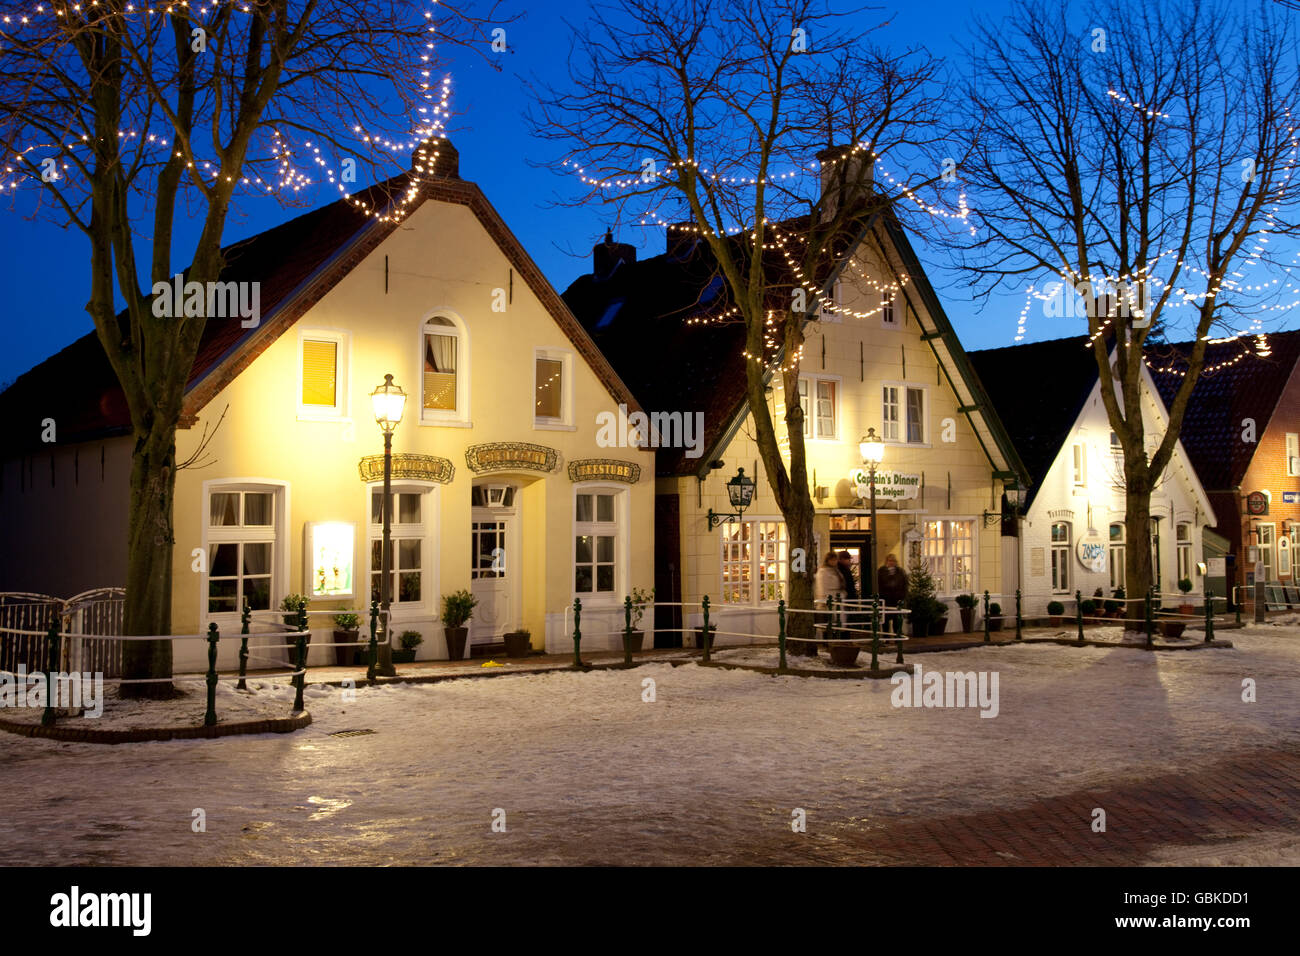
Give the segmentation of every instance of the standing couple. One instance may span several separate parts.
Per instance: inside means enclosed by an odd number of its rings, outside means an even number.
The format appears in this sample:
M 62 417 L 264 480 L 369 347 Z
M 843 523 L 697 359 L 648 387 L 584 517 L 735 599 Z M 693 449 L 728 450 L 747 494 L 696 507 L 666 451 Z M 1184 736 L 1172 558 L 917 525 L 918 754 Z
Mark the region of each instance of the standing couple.
M 824 561 L 815 578 L 815 603 L 818 609 L 824 608 L 828 596 L 834 595 L 837 603 L 842 600 L 856 601 L 859 597 L 859 590 L 854 576 L 849 552 L 843 550 L 837 553 L 832 550 L 826 554 Z M 891 553 L 885 556 L 884 565 L 878 570 L 876 592 L 882 600 L 886 608 L 898 609 L 906 596 L 908 580 L 906 574 L 898 564 L 895 554 Z M 901 614 L 888 615 L 886 630 L 892 628 L 896 634 L 901 634 Z

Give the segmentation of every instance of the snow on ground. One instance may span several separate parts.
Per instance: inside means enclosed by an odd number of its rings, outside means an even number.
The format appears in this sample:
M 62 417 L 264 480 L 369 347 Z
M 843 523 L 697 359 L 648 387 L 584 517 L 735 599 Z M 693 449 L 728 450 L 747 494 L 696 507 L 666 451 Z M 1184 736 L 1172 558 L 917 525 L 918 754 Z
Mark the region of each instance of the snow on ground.
M 1260 626 L 1230 632 L 1235 648 L 1172 654 L 1048 644 L 977 648 L 912 656 L 926 670 L 995 670 L 999 676 L 999 716 L 987 720 L 975 709 L 893 708 L 889 680 L 833 681 L 661 663 L 624 671 L 572 672 L 360 688 L 350 702 L 335 688 L 309 686 L 306 697 L 315 723 L 298 733 L 107 747 L 0 736 L 0 864 L 621 863 L 798 863 L 812 847 L 834 859 L 837 828 L 881 825 L 900 818 L 1002 808 L 1091 786 L 1201 766 L 1213 758 L 1300 744 L 1300 701 L 1294 691 L 1300 656 L 1300 627 Z M 790 813 L 797 806 L 808 811 L 808 839 L 790 840 Z M 280 684 L 261 691 L 288 711 L 293 690 Z M 1242 679 L 1258 683 L 1258 703 L 1241 702 Z M 205 809 L 207 832 L 192 833 L 193 809 Z M 495 809 L 506 811 L 507 832 L 490 830 Z M 375 734 L 339 739 L 332 732 L 371 728 Z M 1231 861 L 1230 847 L 1209 851 Z M 650 679 L 656 701 L 644 701 Z
M 206 685 L 193 680 L 174 684 L 181 696 L 162 702 L 120 698 L 116 685 L 103 686 L 102 713 L 97 717 L 59 716 L 58 723 L 62 726 L 79 726 L 82 720 L 92 721 L 86 725 L 97 729 L 126 730 L 137 728 L 165 728 L 203 726 L 206 709 Z M 287 678 L 279 681 L 256 677 L 248 679 L 246 691 L 236 690 L 233 682 L 224 681 L 217 683 L 215 704 L 219 722 L 228 723 L 261 720 L 271 717 L 287 717 L 291 715 L 292 692 L 285 702 L 264 692 L 274 686 L 287 686 Z M 39 724 L 44 708 L 26 707 L 0 710 L 0 716 L 20 722 Z M 83 692 L 83 710 L 92 710 L 89 697 Z

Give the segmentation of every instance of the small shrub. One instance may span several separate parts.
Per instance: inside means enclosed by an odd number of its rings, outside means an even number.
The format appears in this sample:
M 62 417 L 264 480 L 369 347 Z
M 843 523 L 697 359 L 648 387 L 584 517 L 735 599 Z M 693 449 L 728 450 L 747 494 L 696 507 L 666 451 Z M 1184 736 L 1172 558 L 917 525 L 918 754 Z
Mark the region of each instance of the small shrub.
M 359 629 L 360 620 L 358 615 L 354 613 L 342 613 L 334 616 L 335 626 L 342 630 L 346 630 L 350 631 Z
M 631 594 L 632 606 L 631 626 L 634 631 L 638 629 L 646 608 L 654 599 L 654 589 L 652 588 L 647 591 L 640 588 L 634 588 Z
M 403 650 L 409 651 L 414 649 L 423 643 L 423 637 L 419 632 L 411 630 L 405 630 L 399 636 L 399 644 Z
M 1048 614 L 1051 616 L 1062 616 L 1064 613 L 1064 605 L 1059 601 L 1053 600 L 1048 603 L 1047 608 Z
M 444 596 L 442 615 L 444 627 L 457 628 L 462 627 L 469 621 L 478 602 L 469 591 L 462 589 Z
M 1097 602 L 1090 599 L 1085 599 L 1080 604 L 1081 613 L 1085 616 L 1091 616 L 1095 614 L 1097 607 Z
M 976 595 L 972 593 L 960 594 L 956 596 L 955 600 L 958 607 L 965 609 L 976 607 L 978 602 Z
M 989 617 L 1000 617 L 1002 613 L 1002 609 L 999 603 L 994 602 L 989 605 Z
M 1186 594 L 1193 590 L 1193 584 L 1191 580 L 1187 578 L 1183 578 L 1178 583 L 1179 590 Z
M 1101 587 L 1097 587 L 1094 592 L 1093 597 L 1096 598 L 1102 598 L 1104 595 L 1103 589 Z

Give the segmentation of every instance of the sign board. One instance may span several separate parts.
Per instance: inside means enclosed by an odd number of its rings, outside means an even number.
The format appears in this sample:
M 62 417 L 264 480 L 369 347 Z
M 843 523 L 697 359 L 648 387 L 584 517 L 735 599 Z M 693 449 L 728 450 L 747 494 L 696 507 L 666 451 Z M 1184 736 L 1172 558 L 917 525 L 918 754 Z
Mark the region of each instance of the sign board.
M 1300 504 L 1300 491 L 1292 491 L 1288 492 L 1284 491 L 1282 494 L 1282 499 L 1284 503 L 1293 504 Z
M 1079 539 L 1076 546 L 1076 555 L 1081 565 L 1086 569 L 1095 573 L 1104 573 L 1106 569 L 1106 563 L 1107 553 L 1105 544 L 1098 535 L 1090 534 Z
M 921 481 L 921 475 L 889 471 L 877 471 L 875 477 L 875 494 L 877 499 L 891 499 L 902 500 L 918 498 Z M 864 499 L 869 499 L 871 494 L 869 476 L 864 469 L 856 469 L 850 473 L 849 479 L 855 486 L 856 495 Z
M 309 522 L 304 525 L 305 540 L 304 553 L 307 565 L 306 578 L 310 585 L 309 598 L 353 597 L 354 591 L 355 525 L 347 522 Z
M 1207 567 L 1206 575 L 1210 577 L 1222 577 L 1226 576 L 1226 559 L 1222 557 L 1210 558 L 1206 561 Z
M 1249 494 L 1246 499 L 1247 513 L 1251 515 L 1267 515 L 1269 512 L 1269 504 L 1268 495 L 1261 491 L 1256 491 Z

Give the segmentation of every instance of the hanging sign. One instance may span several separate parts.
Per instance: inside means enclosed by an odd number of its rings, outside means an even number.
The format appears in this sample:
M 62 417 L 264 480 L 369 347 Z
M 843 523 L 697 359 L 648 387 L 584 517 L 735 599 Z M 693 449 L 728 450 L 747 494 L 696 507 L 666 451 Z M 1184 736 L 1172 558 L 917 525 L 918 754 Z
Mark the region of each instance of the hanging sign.
M 893 499 L 902 500 L 918 498 L 921 481 L 921 475 L 889 471 L 877 471 L 875 477 L 875 494 L 877 499 Z M 863 469 L 856 469 L 850 473 L 849 480 L 854 484 L 856 493 L 860 498 L 869 499 L 871 491 L 868 473 Z
M 1076 555 L 1081 565 L 1086 569 L 1095 573 L 1104 573 L 1106 569 L 1106 547 L 1099 535 L 1089 534 L 1079 539 L 1076 546 Z
M 1246 499 L 1247 509 L 1247 513 L 1251 515 L 1267 515 L 1269 512 L 1269 502 L 1268 497 L 1263 491 L 1257 491 L 1249 494 Z

